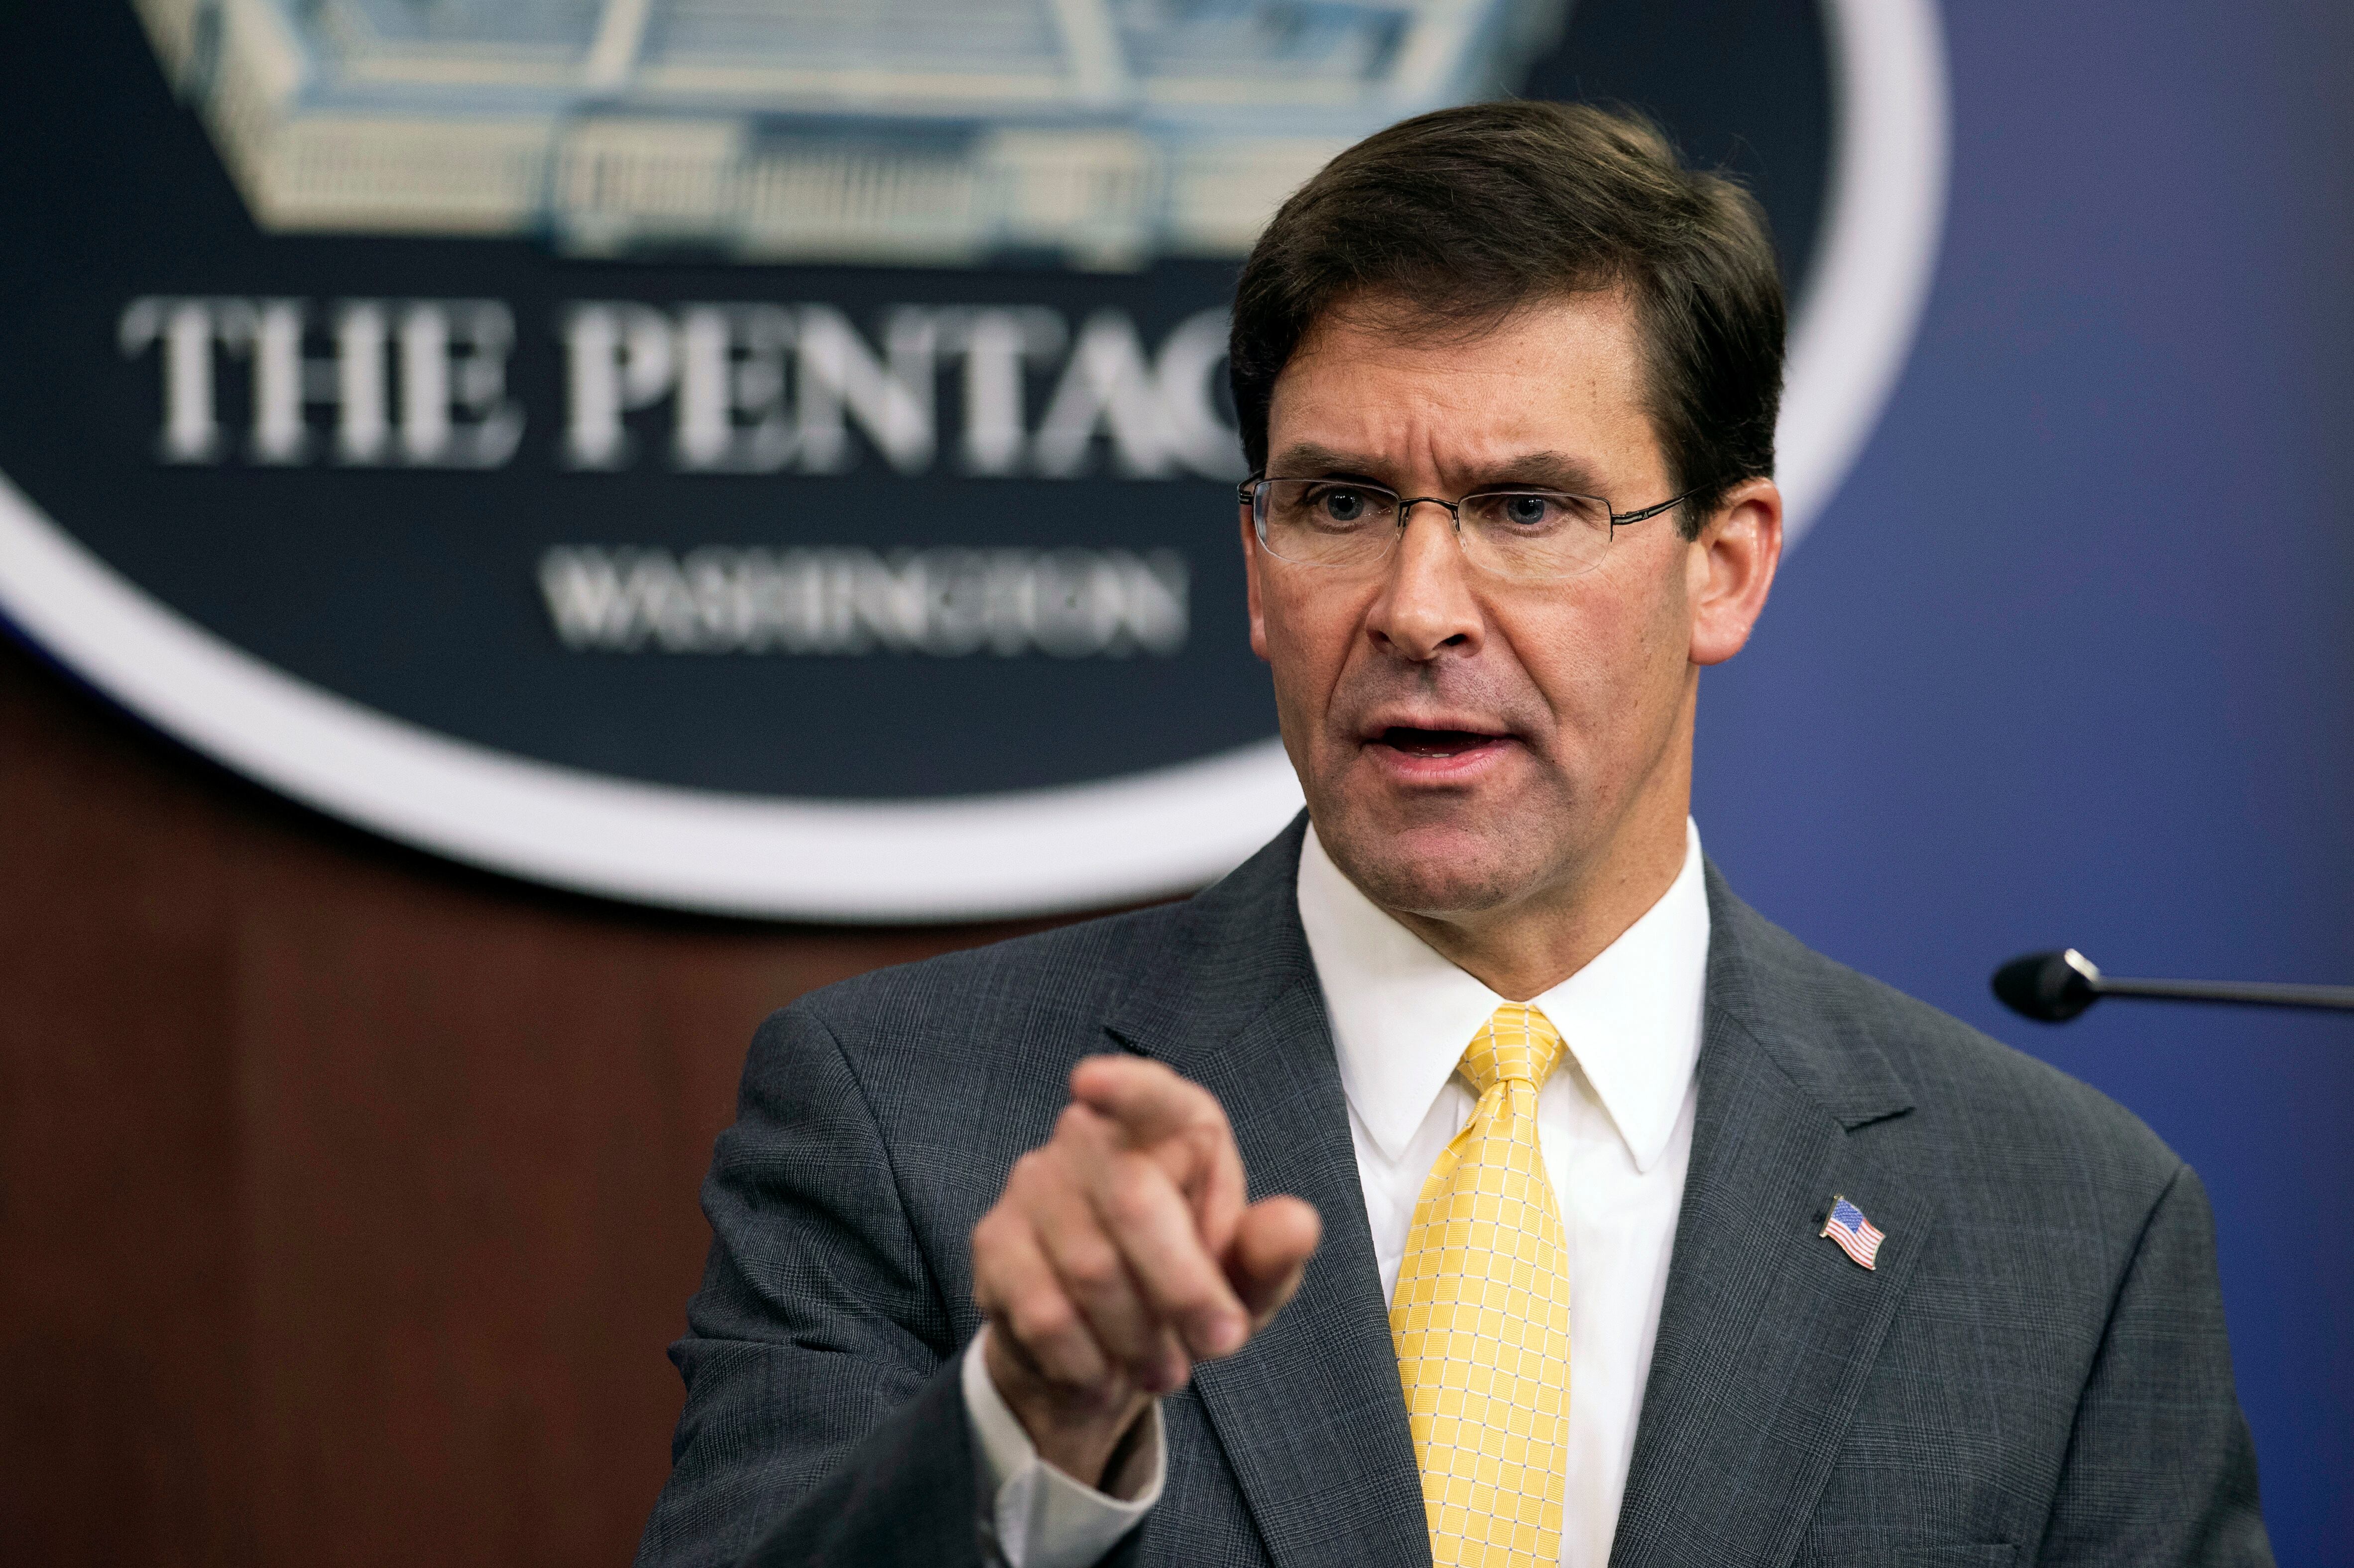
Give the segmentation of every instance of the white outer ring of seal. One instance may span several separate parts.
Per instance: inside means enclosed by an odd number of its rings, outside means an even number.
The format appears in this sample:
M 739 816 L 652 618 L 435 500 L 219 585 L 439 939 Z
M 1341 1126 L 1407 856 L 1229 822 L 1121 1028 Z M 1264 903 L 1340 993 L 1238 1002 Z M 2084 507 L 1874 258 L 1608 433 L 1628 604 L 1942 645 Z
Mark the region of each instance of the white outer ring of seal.
M 1299 787 L 1277 739 L 1171 768 L 1084 784 L 937 802 L 788 800 L 625 781 L 460 741 L 366 707 L 279 670 L 202 629 L 99 560 L 0 475 L 0 614 L 113 700 L 194 748 L 305 804 L 450 858 L 564 888 L 648 904 L 750 916 L 871 922 L 961 920 L 1099 907 L 1191 890 L 1224 874 L 1274 834 L 1301 804 Z M 1830 200 L 1808 296 L 1796 313 L 1778 446 L 1791 542 L 1820 513 L 1862 447 L 1904 363 L 1928 291 L 1945 207 L 1949 136 L 1946 69 L 1936 0 L 1823 0 L 1833 52 L 1836 122 Z

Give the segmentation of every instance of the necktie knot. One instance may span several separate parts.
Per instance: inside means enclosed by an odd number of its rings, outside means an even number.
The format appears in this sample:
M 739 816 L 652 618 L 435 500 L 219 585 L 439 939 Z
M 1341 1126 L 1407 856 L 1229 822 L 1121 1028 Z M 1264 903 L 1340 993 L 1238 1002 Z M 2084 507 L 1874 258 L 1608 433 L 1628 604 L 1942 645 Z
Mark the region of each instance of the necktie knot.
M 1466 1049 L 1458 1068 L 1479 1095 L 1484 1096 L 1499 1082 L 1523 1081 L 1540 1087 L 1557 1064 L 1565 1046 L 1561 1033 L 1541 1011 L 1527 1004 L 1508 1002 L 1498 1008 Z

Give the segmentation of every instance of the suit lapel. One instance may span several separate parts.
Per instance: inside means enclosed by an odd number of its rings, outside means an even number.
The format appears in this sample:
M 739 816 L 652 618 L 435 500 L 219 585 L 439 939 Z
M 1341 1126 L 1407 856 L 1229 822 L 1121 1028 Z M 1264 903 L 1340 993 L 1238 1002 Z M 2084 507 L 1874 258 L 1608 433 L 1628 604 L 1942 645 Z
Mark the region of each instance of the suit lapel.
M 1836 1025 L 1811 1021 L 1789 999 L 1798 988 L 1773 986 L 1778 964 L 1802 949 L 1728 894 L 1711 867 L 1712 942 L 1697 1122 L 1665 1299 L 1611 1559 L 1613 1568 L 1689 1563 L 1721 1568 L 1775 1568 L 1790 1561 L 1824 1488 L 1855 1404 L 1937 1216 L 1935 1194 L 1883 1165 L 1855 1131 L 1910 1110 L 1909 1097 L 1869 1041 L 1840 1037 Z M 1872 1271 L 1859 1266 L 1819 1232 L 1834 1192 L 1850 1196 L 1886 1234 Z
M 1194 1383 L 1273 1562 L 1287 1568 L 1336 1562 L 1375 1568 L 1425 1568 L 1430 1559 L 1420 1487 L 1331 1034 L 1297 912 L 1294 886 L 1300 833 L 1295 829 L 1195 904 L 1182 942 L 1131 989 L 1107 1025 L 1114 1038 L 1206 1086 L 1227 1108 L 1255 1198 L 1285 1192 L 1310 1201 L 1323 1217 L 1324 1237 L 1297 1297 L 1240 1354 L 1197 1369 Z

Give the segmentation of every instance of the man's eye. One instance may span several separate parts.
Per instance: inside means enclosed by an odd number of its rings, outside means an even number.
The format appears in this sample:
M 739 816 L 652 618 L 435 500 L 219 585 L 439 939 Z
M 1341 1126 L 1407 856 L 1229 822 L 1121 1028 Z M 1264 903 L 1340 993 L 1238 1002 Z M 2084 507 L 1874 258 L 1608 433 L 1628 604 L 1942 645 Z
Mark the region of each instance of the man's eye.
M 1362 493 L 1344 489 L 1333 489 L 1323 492 L 1318 498 L 1318 504 L 1326 520 L 1336 523 L 1352 523 L 1363 519 L 1367 510 L 1366 501 Z
M 1543 524 L 1551 519 L 1554 509 L 1551 498 L 1539 494 L 1519 494 L 1504 497 L 1503 514 L 1507 522 L 1517 526 L 1535 526 Z

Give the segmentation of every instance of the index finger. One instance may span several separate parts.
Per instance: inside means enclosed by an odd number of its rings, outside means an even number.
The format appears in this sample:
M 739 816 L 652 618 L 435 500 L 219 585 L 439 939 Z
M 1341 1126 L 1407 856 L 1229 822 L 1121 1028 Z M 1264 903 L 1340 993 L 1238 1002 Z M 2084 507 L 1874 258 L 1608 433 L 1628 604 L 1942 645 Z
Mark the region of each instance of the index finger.
M 1134 1144 L 1160 1142 L 1201 1126 L 1225 1131 L 1226 1122 L 1223 1108 L 1208 1091 L 1160 1063 L 1131 1056 L 1098 1055 L 1083 1060 L 1072 1070 L 1071 1086 L 1073 1097 L 1118 1124 L 1123 1134 Z
M 1183 1158 L 1166 1163 L 1191 1202 L 1204 1243 L 1213 1254 L 1224 1253 L 1247 1198 L 1245 1174 L 1224 1107 L 1208 1090 L 1162 1065 L 1135 1057 L 1105 1055 L 1085 1059 L 1072 1073 L 1074 1097 L 1111 1122 L 1128 1144 L 1165 1153 L 1172 1145 L 1183 1150 Z

